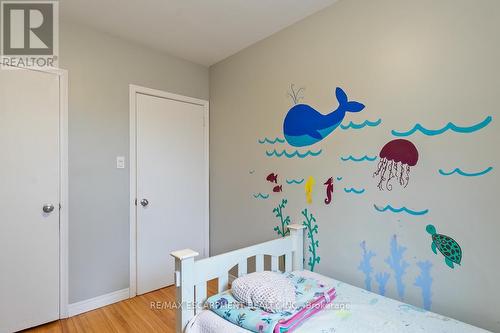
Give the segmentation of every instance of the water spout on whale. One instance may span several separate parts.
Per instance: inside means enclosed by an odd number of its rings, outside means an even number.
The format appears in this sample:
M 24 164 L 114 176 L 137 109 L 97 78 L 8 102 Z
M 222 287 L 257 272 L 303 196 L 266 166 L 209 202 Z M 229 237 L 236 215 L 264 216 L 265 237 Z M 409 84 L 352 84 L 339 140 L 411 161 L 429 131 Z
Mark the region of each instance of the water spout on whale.
M 361 112 L 365 107 L 363 104 L 355 101 L 349 101 L 346 93 L 338 86 L 335 92 L 339 105 L 337 109 L 326 115 L 322 114 L 307 104 L 299 104 L 295 105 L 290 109 L 285 117 L 283 127 L 284 137 L 289 144 L 296 147 L 302 147 L 314 144 L 324 139 L 338 127 L 343 120 L 347 112 Z

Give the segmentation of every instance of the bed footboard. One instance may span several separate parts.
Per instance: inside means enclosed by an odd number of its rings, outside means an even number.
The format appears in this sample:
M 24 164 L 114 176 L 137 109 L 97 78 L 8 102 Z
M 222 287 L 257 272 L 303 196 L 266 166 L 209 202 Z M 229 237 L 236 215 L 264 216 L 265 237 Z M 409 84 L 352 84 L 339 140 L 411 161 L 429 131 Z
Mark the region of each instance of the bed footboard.
M 171 254 L 175 259 L 176 315 L 176 333 L 182 333 L 190 319 L 202 309 L 207 297 L 206 286 L 207 281 L 218 278 L 218 293 L 228 289 L 228 282 L 229 270 L 238 265 L 238 277 L 247 273 L 247 258 L 255 257 L 255 268 L 257 272 L 264 271 L 264 255 L 271 256 L 271 271 L 279 271 L 278 258 L 284 255 L 284 271 L 303 270 L 303 225 L 293 224 L 288 226 L 291 234 L 286 237 L 266 242 L 196 261 L 195 257 L 199 254 L 191 249 L 186 249 L 172 252 Z

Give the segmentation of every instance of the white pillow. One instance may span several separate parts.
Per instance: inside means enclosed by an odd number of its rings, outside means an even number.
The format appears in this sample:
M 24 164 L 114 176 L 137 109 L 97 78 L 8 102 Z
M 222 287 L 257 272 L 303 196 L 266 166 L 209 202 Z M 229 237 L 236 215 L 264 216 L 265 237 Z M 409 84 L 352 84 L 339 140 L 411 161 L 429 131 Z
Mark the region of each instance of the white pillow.
M 243 303 L 248 306 L 254 306 L 259 307 L 268 312 L 273 313 L 291 309 L 295 306 L 296 297 L 294 284 L 282 274 L 274 272 L 265 271 L 263 272 L 253 273 L 237 278 L 232 284 L 232 293 L 236 300 Z

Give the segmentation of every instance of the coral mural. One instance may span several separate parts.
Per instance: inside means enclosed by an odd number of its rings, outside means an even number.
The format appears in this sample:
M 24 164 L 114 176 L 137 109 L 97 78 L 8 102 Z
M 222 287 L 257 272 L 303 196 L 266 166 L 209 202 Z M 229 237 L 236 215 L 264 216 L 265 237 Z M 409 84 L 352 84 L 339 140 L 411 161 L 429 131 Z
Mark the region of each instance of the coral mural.
M 313 215 L 309 213 L 307 209 L 305 209 L 301 212 L 305 219 L 305 221 L 303 221 L 303 225 L 306 226 L 307 236 L 309 243 L 308 249 L 309 255 L 308 265 L 311 271 L 314 271 L 315 265 L 320 263 L 320 256 L 316 253 L 319 246 L 319 241 L 315 237 L 318 233 L 318 227 L 316 219 Z
M 287 227 L 290 223 L 290 217 L 288 216 L 284 216 L 283 211 L 283 210 L 286 206 L 288 202 L 287 199 L 282 199 L 281 203 L 276 207 L 273 209 L 273 213 L 275 213 L 275 215 L 280 221 L 280 225 L 274 227 L 274 231 L 276 231 L 279 236 L 284 237 L 289 234 L 289 230 Z
M 390 274 L 386 272 L 382 273 L 383 272 L 380 272 L 375 275 L 375 280 L 377 281 L 379 288 L 379 294 L 383 296 L 384 296 L 386 292 L 386 288 L 388 281 L 390 277 Z
M 428 261 L 420 261 L 416 263 L 420 270 L 420 275 L 416 279 L 414 285 L 422 289 L 422 293 L 423 305 L 424 309 L 429 310 L 431 309 L 431 304 L 432 304 L 431 300 L 432 294 L 431 289 L 433 280 L 430 273 L 432 267 L 432 263 Z
M 389 265 L 394 272 L 394 276 L 396 281 L 396 285 L 399 298 L 402 300 L 404 299 L 405 291 L 405 286 L 403 282 L 403 277 L 409 265 L 403 258 L 404 252 L 406 251 L 406 247 L 398 245 L 397 236 L 393 235 L 391 239 L 390 246 L 390 256 L 386 258 L 385 262 Z
M 382 149 L 379 155 L 380 159 L 373 177 L 379 176 L 380 178 L 378 185 L 379 190 L 383 190 L 384 187 L 391 192 L 392 188 L 391 180 L 396 179 L 401 186 L 406 188 L 409 182 L 411 167 L 416 165 L 419 157 L 418 150 L 412 142 L 404 139 L 396 139 L 387 143 Z
M 369 250 L 367 250 L 366 245 L 366 241 L 361 241 L 360 246 L 363 252 L 362 253 L 362 259 L 358 267 L 358 269 L 364 273 L 365 277 L 365 289 L 369 291 L 371 291 L 372 290 L 371 285 L 372 278 L 371 277 L 371 273 L 373 272 L 373 268 L 371 265 L 371 259 L 376 255 L 373 251 Z

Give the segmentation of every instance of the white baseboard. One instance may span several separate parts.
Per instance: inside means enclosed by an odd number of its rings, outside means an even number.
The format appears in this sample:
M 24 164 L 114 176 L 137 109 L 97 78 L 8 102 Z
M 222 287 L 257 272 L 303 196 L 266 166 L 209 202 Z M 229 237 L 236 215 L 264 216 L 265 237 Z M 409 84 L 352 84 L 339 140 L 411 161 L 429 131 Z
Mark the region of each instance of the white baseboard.
M 103 295 L 90 299 L 71 304 L 68 305 L 68 313 L 69 317 L 93 310 L 115 303 L 129 298 L 129 288 L 124 289 L 120 290 L 107 294 Z

